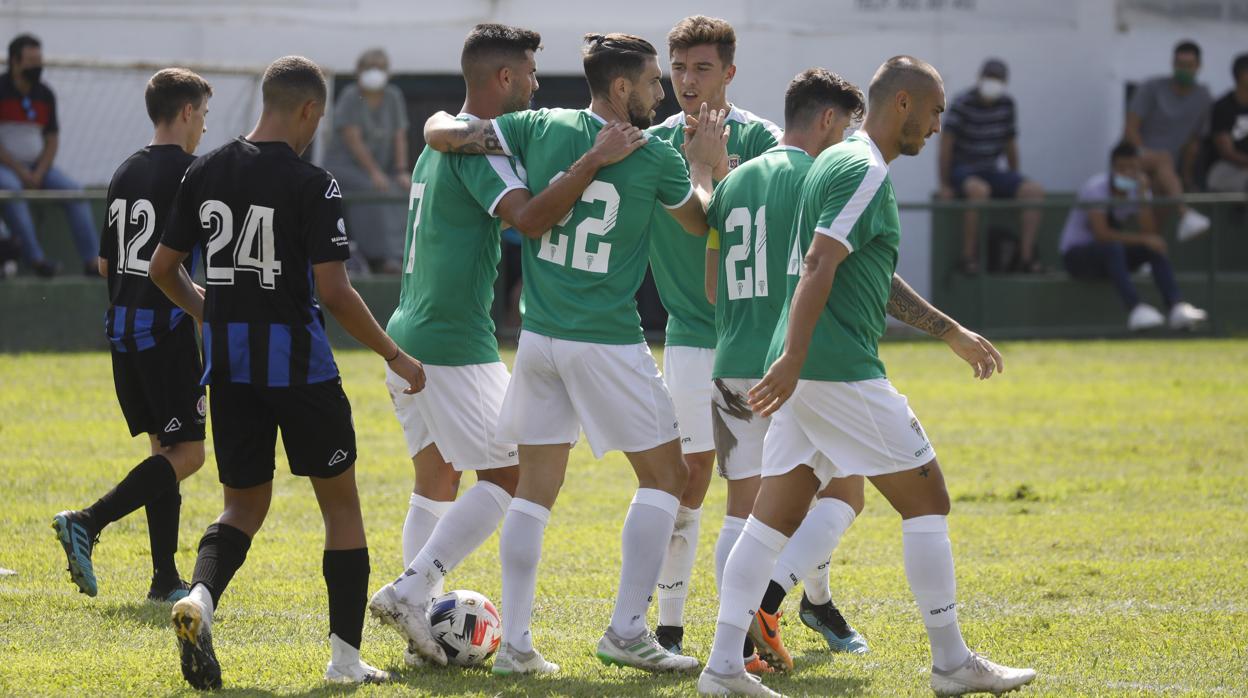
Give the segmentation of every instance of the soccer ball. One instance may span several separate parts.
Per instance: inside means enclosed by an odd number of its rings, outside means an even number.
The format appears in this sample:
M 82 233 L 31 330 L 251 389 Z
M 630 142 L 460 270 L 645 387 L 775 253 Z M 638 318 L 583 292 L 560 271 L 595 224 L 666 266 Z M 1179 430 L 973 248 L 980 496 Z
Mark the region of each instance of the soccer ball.
M 501 640 L 501 620 L 497 610 L 490 600 L 478 592 L 465 590 L 457 590 L 446 593 L 435 599 L 430 606 L 429 619 L 434 637 L 444 650 L 449 664 L 460 666 L 469 666 L 481 664 L 497 650 Z

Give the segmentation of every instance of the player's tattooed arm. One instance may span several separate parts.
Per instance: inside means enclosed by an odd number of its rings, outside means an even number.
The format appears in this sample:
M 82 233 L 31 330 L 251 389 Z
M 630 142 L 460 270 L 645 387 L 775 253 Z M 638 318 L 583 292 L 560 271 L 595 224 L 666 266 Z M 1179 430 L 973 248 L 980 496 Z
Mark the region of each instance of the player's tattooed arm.
M 506 154 L 502 147 L 502 142 L 495 130 L 492 120 L 484 119 L 472 121 L 459 121 L 446 112 L 437 112 L 427 120 L 424 129 L 424 138 L 429 146 L 441 152 L 484 155 L 502 155 Z
M 899 275 L 893 274 L 886 311 L 889 315 L 934 337 L 942 337 L 958 324 L 915 292 Z

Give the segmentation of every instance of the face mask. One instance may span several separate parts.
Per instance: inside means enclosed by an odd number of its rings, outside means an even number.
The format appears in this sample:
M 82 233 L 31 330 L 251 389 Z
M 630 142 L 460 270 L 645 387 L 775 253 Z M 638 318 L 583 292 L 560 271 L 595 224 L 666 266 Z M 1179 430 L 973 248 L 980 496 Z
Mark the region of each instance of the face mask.
M 979 94 L 984 98 L 988 100 L 995 100 L 1004 95 L 1006 86 L 1004 82 L 1000 80 L 992 78 L 984 78 L 979 82 L 978 87 Z
M 1191 86 L 1195 84 L 1196 80 L 1196 75 L 1195 71 L 1180 69 L 1176 69 L 1173 76 L 1175 81 L 1182 86 Z
M 1138 180 L 1116 173 L 1113 176 L 1113 184 L 1115 189 L 1128 193 L 1134 192 L 1138 186 Z
M 43 66 L 32 66 L 22 70 L 21 73 L 24 79 L 32 83 L 38 83 L 41 77 Z
M 371 68 L 364 71 L 359 75 L 358 82 L 361 88 L 370 91 L 376 91 L 380 90 L 386 86 L 388 78 L 387 72 L 379 68 Z

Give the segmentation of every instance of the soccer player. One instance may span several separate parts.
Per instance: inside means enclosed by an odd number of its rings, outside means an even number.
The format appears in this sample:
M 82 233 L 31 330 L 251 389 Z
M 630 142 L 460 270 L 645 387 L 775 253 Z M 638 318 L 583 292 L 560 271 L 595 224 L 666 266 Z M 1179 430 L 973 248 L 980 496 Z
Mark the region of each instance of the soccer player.
M 716 549 L 716 579 L 722 579 L 723 566 L 753 507 L 762 471 L 763 441 L 770 419 L 753 414 L 748 407 L 748 391 L 764 375 L 768 348 L 784 302 L 784 287 L 769 282 L 784 279 L 789 260 L 791 235 L 803 179 L 817 155 L 843 139 L 845 128 L 862 117 L 865 105 L 860 89 L 822 68 L 812 68 L 793 78 L 785 93 L 785 131 L 779 144 L 738 168 L 717 187 L 708 210 L 706 297 L 715 303 L 717 340 L 713 376 L 716 392 L 713 413 L 720 471 L 727 480 L 727 516 Z M 772 669 L 791 670 L 794 662 L 781 640 L 778 608 L 786 592 L 802 578 L 805 588 L 801 608 L 801 621 L 822 635 L 832 651 L 862 653 L 868 650 L 865 640 L 847 624 L 832 602 L 828 586 L 828 557 L 835 542 L 826 535 L 829 521 L 852 520 L 863 509 L 862 478 L 854 476 L 843 489 L 854 495 L 839 499 L 823 491 L 780 558 L 771 584 L 746 638 L 747 657 L 755 645 Z
M 1034 679 L 1034 670 L 1009 668 L 990 662 L 967 648 L 957 623 L 953 561 L 946 520 L 950 500 L 931 444 L 904 397 L 890 385 L 877 351 L 888 308 L 945 340 L 985 380 L 1004 367 L 1000 355 L 987 340 L 963 328 L 894 280 L 901 227 L 887 165 L 901 154 L 918 155 L 928 137 L 938 131 L 945 100 L 942 79 L 931 65 L 906 55 L 886 60 L 871 81 L 865 127 L 845 141 L 824 151 L 810 167 L 803 185 L 790 260 L 786 301 L 768 355 L 767 375 L 749 393 L 750 407 L 762 417 L 774 415 L 764 443 L 763 476 L 753 511 L 725 566 L 715 642 L 697 688 L 704 694 L 778 695 L 744 672 L 740 649 L 778 556 L 805 515 L 806 504 L 819 489 L 854 475 L 866 476 L 901 515 L 905 571 L 929 637 L 933 658 L 931 685 L 937 694 L 1011 690 Z
M 331 657 L 324 678 L 338 682 L 378 682 L 389 676 L 361 661 L 359 650 L 368 588 L 369 560 L 355 480 L 356 445 L 349 402 L 343 391 L 314 292 L 351 335 L 385 359 L 388 367 L 408 382 L 410 393 L 421 390 L 424 380 L 421 366 L 385 334 L 349 282 L 344 263 L 349 254 L 338 185 L 330 174 L 299 157 L 313 138 L 326 104 L 326 83 L 319 66 L 304 57 L 288 56 L 272 62 L 262 80 L 262 113 L 253 131 L 203 156 L 189 168 L 178 191 L 170 221 L 152 259 L 150 276 L 174 302 L 204 324 L 205 382 L 211 386 L 214 447 L 224 494 L 224 511 L 201 538 L 190 594 L 173 605 L 172 620 L 180 647 L 183 675 L 193 688 L 213 689 L 221 687 L 221 671 L 211 643 L 211 623 L 224 593 L 266 517 L 272 497 L 275 444 L 279 429 L 292 473 L 309 477 L 325 522 L 326 535 L 323 568 L 328 596 Z M 207 288 L 202 298 L 178 268 L 188 252 L 204 244 Z
M 569 452 L 582 427 L 597 458 L 612 449 L 626 452 L 640 483 L 624 524 L 620 584 L 611 623 L 597 645 L 601 661 L 655 671 L 696 670 L 698 661 L 663 650 L 646 627 L 646 614 L 686 479 L 673 405 L 643 338 L 634 298 L 644 274 L 654 206 L 662 203 L 689 233 L 705 234 L 705 205 L 711 191 L 711 168 L 724 154 L 723 114 L 702 108 L 698 133 L 686 145 L 694 186 L 675 147 L 656 137 L 623 161 L 600 170 L 570 214 L 538 240 L 525 240 L 523 256 L 526 312 L 512 376 L 499 417 L 500 435 L 520 444 L 520 481 L 503 524 L 501 547 L 503 575 L 503 642 L 493 666 L 495 674 L 546 673 L 558 670 L 533 648 L 530 626 L 542 538 L 567 468 Z M 527 171 L 531 188 L 539 192 L 567 170 L 610 120 L 648 127 L 663 93 L 656 49 L 642 38 L 623 34 L 587 34 L 582 56 L 592 99 L 586 110 L 543 110 L 506 114 L 488 122 L 462 123 L 437 114 L 426 125 L 426 140 L 436 148 L 475 152 L 499 152 L 518 157 Z M 423 653 L 432 637 L 416 643 Z
M 369 607 L 379 618 L 402 629 L 409 623 L 426 623 L 428 600 L 439 593 L 444 576 L 487 539 L 505 515 L 518 480 L 517 445 L 497 439 L 498 415 L 510 377 L 499 356 L 490 311 L 501 248 L 499 217 L 530 237 L 539 237 L 568 213 L 601 168 L 627 156 L 646 141 L 641 130 L 627 124 L 615 124 L 599 131 L 595 145 L 552 185 L 533 198 L 507 157 L 445 154 L 426 147 L 413 172 L 401 301 L 387 328 L 391 337 L 425 365 L 427 385 L 418 395 L 404 395 L 405 381 L 388 370 L 387 383 L 415 465 L 416 483 L 403 533 L 406 573 L 374 594 Z M 542 41 L 539 33 L 498 24 L 481 24 L 467 36 L 460 59 L 468 93 L 459 120 L 490 119 L 526 108 L 537 85 L 535 55 Z M 476 471 L 478 482 L 454 503 L 458 472 Z M 420 663 L 419 654 L 407 653 L 408 663 Z
M 116 394 L 132 436 L 147 433 L 151 455 L 137 465 L 114 488 L 85 510 L 60 512 L 52 522 L 67 556 L 70 575 L 81 592 L 93 597 L 99 592 L 92 561 L 93 544 L 105 527 L 143 506 L 146 511 L 154 575 L 147 597 L 150 601 L 173 602 L 185 596 L 188 590 L 175 565 L 181 502 L 179 483 L 203 466 L 206 403 L 195 327 L 183 311 L 170 302 L 148 277 L 148 267 L 180 182 L 202 137 L 212 87 L 192 71 L 173 68 L 159 71 L 150 78 L 145 90 L 146 107 L 155 129 L 151 143 L 126 159 L 114 174 L 108 192 L 108 220 L 101 236 L 98 264 L 99 273 L 108 279 L 110 306 L 104 321 L 110 345 Z M 193 273 L 192 260 L 187 260 L 186 273 Z
M 675 525 L 658 583 L 658 641 L 664 648 L 680 654 L 683 642 L 683 615 L 697 549 L 702 504 L 708 489 L 715 459 L 711 411 L 712 395 L 711 372 L 715 354 L 715 311 L 703 292 L 706 238 L 682 235 L 679 223 L 656 206 L 650 250 L 650 264 L 660 297 L 668 313 L 662 375 L 672 397 L 680 427 L 682 456 L 689 471 L 689 481 L 681 495 Z M 686 119 L 696 117 L 703 102 L 712 110 L 725 110 L 729 135 L 725 158 L 716 164 L 713 180 L 720 181 L 734 168 L 775 146 L 782 132 L 776 125 L 728 102 L 726 92 L 736 73 L 734 61 L 736 42 L 734 28 L 723 19 L 696 15 L 680 20 L 667 35 L 673 88 L 681 111 L 648 131 L 681 151 L 686 139 Z

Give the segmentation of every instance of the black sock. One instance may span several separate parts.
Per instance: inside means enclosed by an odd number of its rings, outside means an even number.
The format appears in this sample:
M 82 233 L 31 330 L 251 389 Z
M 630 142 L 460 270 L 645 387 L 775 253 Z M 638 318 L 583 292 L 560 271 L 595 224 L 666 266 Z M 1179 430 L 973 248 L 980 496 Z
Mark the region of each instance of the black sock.
M 751 638 L 747 635 L 744 641 L 743 652 L 743 657 L 748 659 L 754 655 L 756 650 L 755 646 Z
M 89 517 L 97 533 L 111 523 L 120 519 L 164 494 L 170 488 L 176 486 L 177 478 L 172 465 L 164 455 L 154 455 L 138 464 L 110 491 L 83 512 Z
M 211 594 L 215 610 L 219 605 L 220 599 L 229 583 L 246 558 L 252 539 L 244 532 L 227 524 L 215 523 L 209 526 L 201 539 L 191 585 L 204 584 Z
M 355 648 L 360 648 L 366 606 L 368 598 L 368 582 L 370 571 L 368 548 L 345 550 L 325 550 L 323 557 L 323 570 L 328 596 L 330 633 Z
M 769 614 L 774 615 L 778 610 L 786 594 L 785 590 L 779 584 L 771 580 L 760 605 L 761 610 Z
M 174 559 L 178 544 L 181 498 L 179 486 L 175 483 L 174 487 L 161 496 L 146 505 L 146 510 L 153 567 L 153 580 L 172 585 L 181 579 Z

